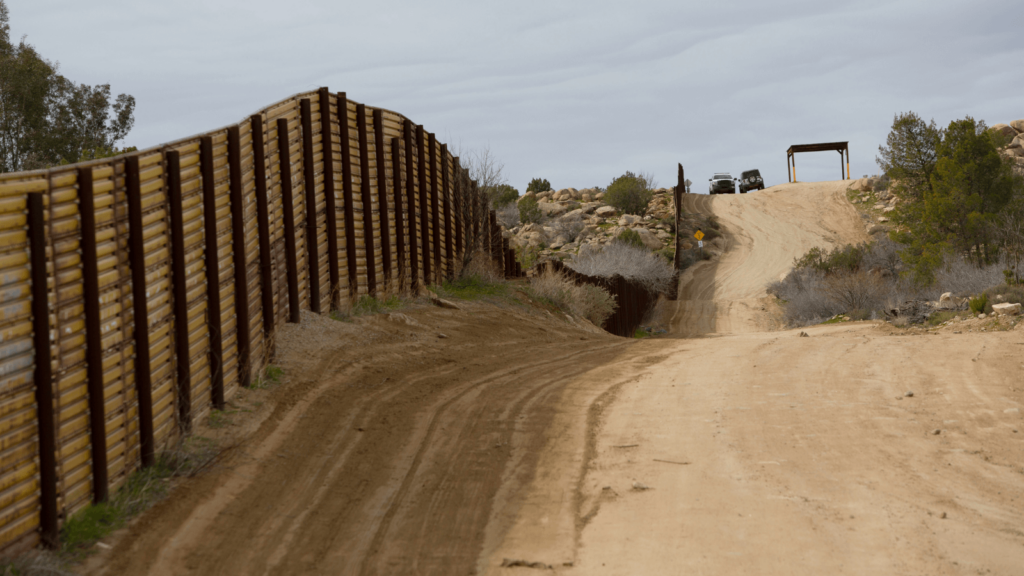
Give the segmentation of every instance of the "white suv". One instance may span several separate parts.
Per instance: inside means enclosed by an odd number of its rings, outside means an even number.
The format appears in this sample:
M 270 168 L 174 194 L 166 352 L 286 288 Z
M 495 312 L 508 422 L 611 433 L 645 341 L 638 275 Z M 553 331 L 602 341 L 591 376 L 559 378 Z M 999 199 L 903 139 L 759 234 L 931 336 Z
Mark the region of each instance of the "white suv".
M 715 173 L 713 178 L 709 179 L 710 183 L 709 188 L 709 194 L 721 194 L 726 193 L 731 194 L 735 194 L 735 179 L 728 173 Z

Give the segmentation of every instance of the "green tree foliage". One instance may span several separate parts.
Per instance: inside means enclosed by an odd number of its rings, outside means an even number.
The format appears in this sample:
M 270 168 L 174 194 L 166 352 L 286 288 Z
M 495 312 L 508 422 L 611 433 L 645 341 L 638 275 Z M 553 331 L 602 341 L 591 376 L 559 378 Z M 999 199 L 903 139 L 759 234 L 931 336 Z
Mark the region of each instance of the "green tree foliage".
M 491 205 L 495 208 L 503 207 L 513 203 L 519 198 L 519 192 L 511 186 L 507 184 L 500 184 L 491 188 L 487 192 L 491 201 Z
M 627 214 L 643 215 L 647 212 L 648 206 L 653 197 L 653 182 L 650 176 L 642 174 L 637 174 L 627 171 L 625 174 L 613 180 L 606 190 L 603 200 L 608 204 Z
M 868 242 L 857 245 L 847 245 L 835 248 L 830 251 L 816 246 L 794 261 L 794 269 L 809 268 L 817 270 L 827 275 L 848 272 L 856 272 L 861 268 L 865 255 L 872 249 Z
M 926 123 L 912 111 L 896 115 L 885 146 L 878 147 L 880 156 L 875 159 L 881 168 L 893 181 L 894 186 L 892 192 L 902 199 L 918 200 L 922 198 L 925 192 L 931 189 L 930 179 L 937 162 L 937 149 L 944 133 L 933 121 Z
M 116 144 L 125 138 L 132 127 L 135 102 L 132 96 L 121 94 L 111 101 L 110 85 L 89 86 L 76 84 L 58 73 L 58 64 L 45 60 L 23 37 L 17 45 L 11 42 L 8 10 L 4 2 L 0 0 L 0 172 L 27 170 L 107 156 L 119 153 Z
M 543 215 L 538 202 L 535 196 L 526 196 L 518 202 L 520 220 L 523 224 L 536 223 L 540 221 Z
M 951 122 L 935 149 L 936 162 L 929 176 L 927 188 L 921 188 L 921 198 L 908 197 L 897 211 L 898 228 L 892 238 L 908 246 L 902 255 L 916 279 L 923 284 L 930 284 L 934 279 L 934 272 L 941 264 L 945 253 L 953 251 L 970 258 L 980 266 L 993 261 L 999 250 L 999 243 L 995 228 L 999 215 L 1022 189 L 1020 179 L 1014 176 L 1010 163 L 998 154 L 996 138 L 982 123 L 968 117 Z
M 533 178 L 528 185 L 525 192 L 544 192 L 552 189 L 550 183 L 547 179 Z

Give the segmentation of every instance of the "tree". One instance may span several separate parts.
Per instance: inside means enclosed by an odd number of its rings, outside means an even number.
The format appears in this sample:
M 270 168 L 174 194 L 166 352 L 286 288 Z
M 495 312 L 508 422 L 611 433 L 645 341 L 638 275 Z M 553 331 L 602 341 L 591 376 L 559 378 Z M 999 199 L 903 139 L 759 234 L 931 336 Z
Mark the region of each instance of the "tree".
M 508 184 L 500 184 L 488 190 L 491 203 L 495 208 L 500 208 L 515 203 L 519 196 L 519 192 Z
M 134 122 L 133 113 L 136 102 L 132 96 L 121 94 L 111 103 L 110 85 L 79 85 L 59 74 L 59 65 L 46 60 L 23 38 L 16 46 L 10 42 L 9 14 L 6 5 L 0 0 L 0 171 L 5 172 L 33 169 L 107 156 L 121 152 L 115 147 L 129 132 Z
M 929 285 L 934 279 L 934 272 L 942 262 L 945 254 L 952 251 L 971 259 L 980 266 L 993 261 L 998 254 L 998 244 L 992 230 L 998 216 L 1020 189 L 1020 180 L 1014 176 L 1010 163 L 999 154 L 994 137 L 984 124 L 968 117 L 950 123 L 936 149 L 936 163 L 931 171 L 927 188 L 922 187 L 920 199 L 909 198 L 898 212 L 899 228 L 893 239 L 908 245 L 902 254 L 918 281 Z
M 519 217 L 520 221 L 525 224 L 538 222 L 542 219 L 543 215 L 538 202 L 535 196 L 527 196 L 518 202 Z
M 655 183 L 651 175 L 642 173 L 636 174 L 628 171 L 623 175 L 614 179 L 605 192 L 604 201 L 625 213 L 644 216 L 653 197 L 653 190 Z
M 544 192 L 552 189 L 550 183 L 547 179 L 533 178 L 528 185 L 525 192 Z
M 887 138 L 887 145 L 878 147 L 880 156 L 875 159 L 882 169 L 894 182 L 893 193 L 901 198 L 917 200 L 931 187 L 930 178 L 935 169 L 937 158 L 937 149 L 943 133 L 933 120 L 928 125 L 912 111 L 895 115 L 892 128 Z

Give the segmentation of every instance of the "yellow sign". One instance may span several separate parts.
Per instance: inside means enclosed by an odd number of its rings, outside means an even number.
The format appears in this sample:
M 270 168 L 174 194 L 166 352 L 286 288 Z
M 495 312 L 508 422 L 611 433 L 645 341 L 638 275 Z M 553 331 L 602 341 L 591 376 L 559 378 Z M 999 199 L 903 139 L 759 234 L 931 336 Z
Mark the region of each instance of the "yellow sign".
M 701 230 L 697 230 L 697 231 L 694 235 L 694 237 L 698 240 L 702 240 L 704 236 L 704 234 Z

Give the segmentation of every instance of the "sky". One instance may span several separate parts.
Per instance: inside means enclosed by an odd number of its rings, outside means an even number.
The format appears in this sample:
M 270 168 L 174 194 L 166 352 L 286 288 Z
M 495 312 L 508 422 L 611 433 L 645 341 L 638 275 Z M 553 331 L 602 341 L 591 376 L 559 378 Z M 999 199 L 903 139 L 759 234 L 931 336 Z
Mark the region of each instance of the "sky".
M 848 141 L 853 177 L 879 173 L 875 159 L 897 113 L 913 111 L 942 125 L 969 115 L 995 125 L 1024 117 L 1024 3 L 1019 0 L 856 0 L 582 1 L 375 1 L 301 0 L 281 1 L 4 0 L 9 8 L 12 41 L 22 36 L 73 82 L 111 85 L 112 92 L 136 97 L 135 126 L 123 144 L 146 148 L 241 121 L 257 110 L 295 94 L 325 86 L 356 101 L 393 110 L 421 124 L 463 157 L 486 150 L 504 166 L 503 176 L 522 193 L 532 177 L 548 178 L 554 188 L 606 186 L 625 171 L 651 173 L 662 187 L 676 184 L 678 162 L 699 193 L 714 172 L 759 169 L 768 186 L 787 182 L 786 149 L 793 144 Z M 839 180 L 839 154 L 830 151 L 796 155 L 800 181 Z

